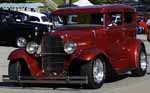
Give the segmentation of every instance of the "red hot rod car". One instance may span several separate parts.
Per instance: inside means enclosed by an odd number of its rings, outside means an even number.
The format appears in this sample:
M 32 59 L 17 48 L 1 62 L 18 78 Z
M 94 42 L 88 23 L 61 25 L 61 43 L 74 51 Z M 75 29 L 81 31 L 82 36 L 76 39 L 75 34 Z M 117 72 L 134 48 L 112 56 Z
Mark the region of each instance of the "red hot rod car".
M 5 81 L 24 83 L 47 83 L 54 84 L 59 83 L 76 84 L 80 84 L 84 85 L 89 88 L 100 88 L 104 82 L 104 80 L 111 77 L 116 74 L 122 74 L 128 71 L 132 72 L 133 76 L 141 76 L 145 75 L 147 66 L 147 55 L 145 49 L 144 43 L 140 40 L 136 38 L 136 14 L 135 9 L 129 6 L 116 4 L 112 5 L 106 5 L 82 7 L 76 7 L 61 9 L 57 10 L 53 12 L 53 22 L 55 27 L 55 31 L 48 33 L 44 36 L 42 40 L 41 45 L 39 45 L 34 42 L 29 42 L 25 48 L 21 48 L 14 51 L 10 54 L 8 58 L 10 62 L 8 72 L 8 76 L 4 76 L 3 79 Z

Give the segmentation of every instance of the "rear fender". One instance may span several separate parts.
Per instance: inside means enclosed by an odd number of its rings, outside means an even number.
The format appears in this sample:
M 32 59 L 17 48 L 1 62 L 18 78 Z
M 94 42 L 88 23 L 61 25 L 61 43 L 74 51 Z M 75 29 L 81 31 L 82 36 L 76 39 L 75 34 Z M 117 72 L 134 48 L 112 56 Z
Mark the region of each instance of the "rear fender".
M 138 65 L 139 57 L 140 49 L 143 47 L 145 50 L 145 46 L 144 43 L 140 40 L 135 40 L 131 42 L 130 43 L 129 48 L 130 50 L 130 51 L 129 55 L 130 53 L 131 67 L 133 68 L 137 68 L 139 64 Z
M 42 74 L 42 70 L 41 70 L 39 65 L 38 65 L 36 57 L 34 55 L 30 55 L 23 49 L 17 49 L 12 52 L 11 53 L 8 57 L 8 60 L 12 60 L 10 61 L 14 62 L 14 60 L 23 59 L 26 63 L 27 64 L 32 76 L 40 76 Z

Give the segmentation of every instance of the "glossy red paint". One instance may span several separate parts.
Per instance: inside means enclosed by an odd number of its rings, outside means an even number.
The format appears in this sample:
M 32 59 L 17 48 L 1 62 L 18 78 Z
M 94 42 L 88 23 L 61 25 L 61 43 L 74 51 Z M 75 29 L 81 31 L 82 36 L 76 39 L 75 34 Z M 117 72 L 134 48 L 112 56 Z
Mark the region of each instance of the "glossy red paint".
M 121 5 L 115 4 L 107 4 L 105 5 L 99 5 L 91 6 L 83 7 L 69 8 L 65 8 L 57 10 L 53 12 L 54 15 L 69 14 L 84 13 L 96 13 L 101 12 L 101 13 L 105 12 L 110 13 L 108 12 L 112 12 L 112 10 L 117 12 L 120 11 L 124 11 L 124 10 L 127 11 L 135 11 L 135 9 L 129 6 L 124 5 L 122 4 L 123 5 L 119 4 Z M 121 10 L 122 8 L 123 10 Z M 63 14 L 62 12 L 63 10 Z
M 37 58 L 35 56 L 31 55 L 30 55 L 23 49 L 18 49 L 14 51 L 9 55 L 8 60 L 14 61 L 13 60 L 23 59 L 28 65 L 29 69 L 31 72 L 32 76 L 39 76 L 43 75 L 43 71 L 42 71 L 40 66 L 39 66 L 37 62 Z
M 55 36 L 56 37 L 60 37 L 63 41 L 64 44 L 69 41 L 72 41 L 76 43 L 76 47 L 77 47 L 74 53 L 66 56 L 64 59 L 64 67 L 62 67 L 66 70 L 69 70 L 70 65 L 74 59 L 77 59 L 86 62 L 88 62 L 93 59 L 102 54 L 106 57 L 112 67 L 119 73 L 120 73 L 129 69 L 135 69 L 137 66 L 138 58 L 138 54 L 142 44 L 144 47 L 144 45 L 141 41 L 136 39 L 136 13 L 134 9 L 128 6 L 124 5 L 102 5 L 100 6 L 83 7 L 71 8 L 61 9 L 57 10 L 52 13 L 54 15 L 64 15 L 80 13 L 103 13 L 104 20 L 104 24 L 101 26 L 97 24 L 98 25 L 81 25 L 63 26 L 59 28 L 56 29 L 55 32 L 49 33 L 47 33 L 47 36 L 51 37 Z M 12 53 L 9 58 L 11 60 L 22 58 L 25 60 L 30 67 L 31 72 L 32 71 L 33 75 L 35 75 L 40 72 L 41 72 L 41 70 L 37 64 L 36 60 L 37 61 L 35 56 L 27 54 L 23 49 L 19 49 Z M 110 19 L 111 21 L 110 15 L 115 13 L 119 13 L 121 22 L 121 24 L 116 25 L 110 24 Z M 48 46 L 52 46 L 54 45 L 50 45 Z
M 72 8 L 60 9 L 52 13 L 55 15 L 71 14 L 80 13 L 104 13 L 105 21 L 105 22 L 104 26 L 92 26 L 66 27 L 58 28 L 55 33 L 51 33 L 51 35 L 55 35 L 67 37 L 63 39 L 65 43 L 67 40 L 71 40 L 76 42 L 78 47 L 76 48 L 78 48 L 74 54 L 79 56 L 74 56 L 79 59 L 88 61 L 93 59 L 100 54 L 104 54 L 110 61 L 110 64 L 119 72 L 125 71 L 127 69 L 133 69 L 137 67 L 137 60 L 138 58 L 137 53 L 139 53 L 139 49 L 141 46 L 142 42 L 138 40 L 136 40 L 136 16 L 135 9 L 125 5 L 101 5 L 103 6 L 86 7 Z M 110 13 L 114 13 L 117 12 L 121 12 L 123 17 L 124 15 L 125 17 L 125 13 L 131 13 L 133 17 L 132 21 L 133 22 L 129 24 L 124 22 L 123 21 L 122 25 L 114 26 L 110 27 L 108 26 L 110 21 L 109 14 Z M 125 18 L 122 18 L 122 20 L 125 20 Z M 136 43 L 136 42 L 140 42 L 141 43 Z

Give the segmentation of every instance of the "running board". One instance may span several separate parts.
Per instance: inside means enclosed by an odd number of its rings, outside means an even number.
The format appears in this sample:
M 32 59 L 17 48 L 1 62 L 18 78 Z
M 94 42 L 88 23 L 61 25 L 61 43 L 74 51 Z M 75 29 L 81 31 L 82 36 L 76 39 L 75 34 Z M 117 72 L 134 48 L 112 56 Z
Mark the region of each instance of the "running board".
M 59 77 L 61 76 L 57 77 L 59 76 L 47 77 L 19 77 L 19 79 L 17 80 L 11 80 L 9 76 L 7 75 L 3 75 L 2 78 L 3 82 L 8 83 L 28 83 L 43 84 L 88 84 L 88 78 L 87 77 L 79 76 L 63 76 Z

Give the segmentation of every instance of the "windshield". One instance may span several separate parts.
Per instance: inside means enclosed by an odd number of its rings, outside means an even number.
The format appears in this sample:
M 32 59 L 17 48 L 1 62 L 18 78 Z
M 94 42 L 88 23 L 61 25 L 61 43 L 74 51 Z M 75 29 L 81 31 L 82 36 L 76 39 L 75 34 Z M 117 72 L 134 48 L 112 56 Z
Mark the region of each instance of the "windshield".
M 40 22 L 40 19 L 39 18 L 34 16 L 30 16 L 30 21 L 36 22 Z
M 42 16 L 41 18 L 43 22 L 48 22 L 48 18 L 46 16 Z
M 103 25 L 104 23 L 104 21 L 103 14 L 97 14 L 99 13 L 95 14 L 78 14 L 64 15 L 54 16 L 53 18 L 53 22 L 56 27 L 58 27 L 66 25 L 71 25 L 86 24 L 92 24 Z

